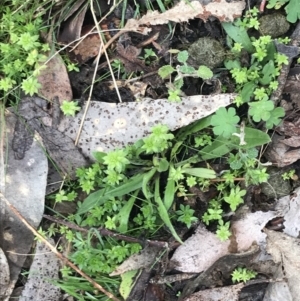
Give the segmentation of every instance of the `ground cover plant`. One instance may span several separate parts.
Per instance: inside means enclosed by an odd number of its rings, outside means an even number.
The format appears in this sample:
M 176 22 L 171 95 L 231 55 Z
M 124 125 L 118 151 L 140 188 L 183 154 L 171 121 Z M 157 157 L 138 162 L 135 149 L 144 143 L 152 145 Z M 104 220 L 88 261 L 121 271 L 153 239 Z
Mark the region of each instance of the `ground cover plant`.
M 211 115 L 174 131 L 165 124 L 155 124 L 151 128 L 148 135 L 132 144 L 109 151 L 92 150 L 94 163 L 76 169 L 73 181 L 64 181 L 57 192 L 47 197 L 47 211 L 56 216 L 51 223 L 45 221 L 38 232 L 45 237 L 65 240 L 66 244 L 61 244 L 57 247 L 62 253 L 66 251 L 65 245 L 71 246 L 66 256 L 84 273 L 101 285 L 104 291 L 115 295 L 110 297 L 102 291 L 96 290 L 92 283 L 67 266 L 60 268 L 61 277 L 53 283 L 76 300 L 139 300 L 145 300 L 154 291 L 162 295 L 167 294 L 166 286 L 159 286 L 157 278 L 165 273 L 172 253 L 175 249 L 200 228 L 207 229 L 223 244 L 231 242 L 236 238 L 233 224 L 245 202 L 250 203 L 257 197 L 253 192 L 252 187 L 258 190 L 270 179 L 268 158 L 264 157 L 265 146 L 271 142 L 273 129 L 282 125 L 285 112 L 272 98 L 279 88 L 281 71 L 292 63 L 290 58 L 275 47 L 280 43 L 288 47 L 291 40 L 288 36 L 276 39 L 259 32 L 260 25 L 258 4 L 246 9 L 241 17 L 231 22 L 212 22 L 216 32 L 223 32 L 225 52 L 223 64 L 213 68 L 206 67 L 205 63 L 194 66 L 186 46 L 180 43 L 190 30 L 188 26 L 181 32 L 173 20 L 172 11 L 176 5 L 171 1 L 147 1 L 133 4 L 122 1 L 108 5 L 107 18 L 113 13 L 118 22 L 112 19 L 100 30 L 111 32 L 124 26 L 127 31 L 124 40 L 105 35 L 100 38 L 94 33 L 88 37 L 97 40 L 97 52 L 85 54 L 92 44 L 87 44 L 83 50 L 73 43 L 70 52 L 66 51 L 68 42 L 63 40 L 61 33 L 69 26 L 66 22 L 68 17 L 54 18 L 59 15 L 79 15 L 84 11 L 80 32 L 84 35 L 83 19 L 87 22 L 97 16 L 104 17 L 105 5 L 90 3 L 87 15 L 83 3 L 67 13 L 67 7 L 57 7 L 53 4 L 28 1 L 24 4 L 15 1 L 0 9 L 0 25 L 2 29 L 0 36 L 0 89 L 5 107 L 16 106 L 23 94 L 31 95 L 38 94 L 43 88 L 37 77 L 47 68 L 47 58 L 50 50 L 55 48 L 64 55 L 64 63 L 72 75 L 82 73 L 86 65 L 93 69 L 93 77 L 88 71 L 80 81 L 80 92 L 73 85 L 73 91 L 84 96 L 90 88 L 90 95 L 105 85 L 105 79 L 111 75 L 114 83 L 114 90 L 120 92 L 115 77 L 130 81 L 130 76 L 140 79 L 150 78 L 151 88 L 147 90 L 147 97 L 165 98 L 180 105 L 182 99 L 192 91 L 203 92 L 208 95 L 225 90 L 236 94 L 232 105 L 220 108 Z M 129 31 L 125 20 L 144 16 L 149 9 L 159 11 L 161 20 L 164 13 L 171 11 L 169 19 L 154 24 L 166 24 L 159 28 L 166 33 L 163 39 L 156 37 L 141 40 Z M 127 259 L 147 249 L 148 245 L 161 247 L 153 263 L 148 266 L 126 269 L 120 278 L 110 276 Z M 231 267 L 223 284 L 245 283 L 260 274 L 241 262 Z M 293 24 L 299 16 L 295 1 L 269 1 L 266 10 L 284 8 L 287 20 Z M 75 116 L 82 106 L 82 100 L 67 101 L 61 98 L 60 109 L 65 116 Z M 103 51 L 112 64 L 104 60 L 98 69 L 101 52 L 99 46 L 107 39 L 117 40 L 116 56 L 109 47 Z M 173 286 L 171 280 L 166 280 L 173 293 L 168 293 L 170 300 L 182 300 L 186 288 Z M 287 182 L 296 180 L 295 169 L 284 171 L 281 178 Z M 49 44 L 44 36 L 53 29 L 58 40 Z M 49 13 L 59 24 L 52 27 L 45 20 Z M 63 203 L 70 209 L 72 204 L 76 204 L 76 208 L 63 213 L 58 208 Z M 48 105 L 55 116 L 54 99 L 48 99 Z M 69 1 L 69 7 L 76 6 L 76 1 Z M 172 32 L 175 37 L 172 43 L 164 44 L 166 40 L 172 41 Z M 47 116 L 37 112 L 39 120 Z M 103 93 L 109 99 L 111 95 L 107 90 Z M 139 90 L 137 100 L 142 101 Z M 165 300 L 160 296 L 153 300 Z M 137 290 L 142 296 L 135 296 Z M 149 276 L 141 276 L 147 271 Z M 23 125 L 29 124 L 29 118 Z M 39 122 L 40 127 L 47 126 Z M 196 28 L 192 20 L 192 28 Z

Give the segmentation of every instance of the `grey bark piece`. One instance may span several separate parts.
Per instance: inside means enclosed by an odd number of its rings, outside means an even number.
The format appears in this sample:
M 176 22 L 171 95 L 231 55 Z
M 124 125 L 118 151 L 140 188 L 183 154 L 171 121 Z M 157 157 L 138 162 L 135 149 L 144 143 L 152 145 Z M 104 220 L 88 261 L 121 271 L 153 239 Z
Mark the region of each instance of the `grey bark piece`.
M 157 124 L 164 124 L 168 126 L 170 130 L 175 130 L 209 115 L 215 112 L 218 108 L 227 106 L 232 103 L 236 95 L 234 94 L 220 94 L 216 95 L 198 95 L 182 98 L 182 102 L 176 103 L 163 99 L 156 100 L 146 99 L 140 102 L 136 102 L 116 104 L 105 103 L 92 101 L 88 110 L 78 144 L 85 156 L 93 160 L 92 151 L 109 151 L 120 148 L 133 143 L 149 134 L 152 127 Z M 65 117 L 57 128 L 75 141 L 78 129 L 82 120 L 84 109 L 75 117 Z
M 50 248 L 41 242 L 37 242 L 36 252 L 34 258 L 33 262 L 30 268 L 29 276 L 24 289 L 18 301 L 36 300 L 43 301 L 59 301 L 61 297 L 61 293 L 58 287 L 50 282 L 54 280 L 58 281 L 59 277 L 58 275 L 60 266 L 60 262 L 58 258 L 55 254 L 51 252 Z M 54 240 L 48 241 L 54 246 Z
M 44 207 L 44 201 L 48 166 L 46 157 L 40 145 L 39 141 L 34 140 L 29 151 L 25 153 L 23 160 L 16 160 L 12 148 L 13 131 L 17 117 L 13 114 L 8 114 L 5 116 L 6 124 L 6 133 L 8 142 L 3 153 L 7 153 L 8 157 L 4 164 L 6 169 L 5 180 L 5 189 L 4 194 L 6 198 L 22 215 L 34 228 L 37 228 L 42 218 Z M 31 231 L 25 227 L 23 223 L 12 212 L 6 205 L 4 200 L 0 199 L 1 216 L 0 239 L 0 245 L 6 256 L 9 264 L 10 272 L 10 283 L 5 295 L 9 296 L 17 280 L 27 254 L 30 251 L 33 240 L 33 235 Z

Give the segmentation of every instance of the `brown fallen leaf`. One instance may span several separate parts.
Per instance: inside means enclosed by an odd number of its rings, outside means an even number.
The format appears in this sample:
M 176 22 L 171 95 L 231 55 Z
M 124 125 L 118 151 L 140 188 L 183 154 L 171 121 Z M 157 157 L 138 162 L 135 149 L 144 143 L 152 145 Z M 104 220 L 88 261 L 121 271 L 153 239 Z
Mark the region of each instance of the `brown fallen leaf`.
M 101 42 L 98 33 L 92 33 L 87 36 L 76 46 L 74 50 L 69 53 L 70 55 L 70 59 L 80 64 L 82 64 L 86 62 L 90 59 L 98 55 L 99 52 L 101 47 Z M 82 28 L 81 36 L 82 34 L 82 37 L 86 33 L 92 29 L 92 26 L 86 26 Z
M 46 65 L 47 68 L 41 70 L 39 77 L 38 75 L 38 80 L 42 87 L 39 90 L 39 95 L 48 100 L 48 101 L 52 101 L 56 97 L 58 97 L 60 103 L 65 100 L 70 101 L 72 100 L 73 96 L 71 87 L 66 67 L 63 60 L 57 52 L 54 56 L 52 52 L 49 53 L 49 58 L 52 57 Z

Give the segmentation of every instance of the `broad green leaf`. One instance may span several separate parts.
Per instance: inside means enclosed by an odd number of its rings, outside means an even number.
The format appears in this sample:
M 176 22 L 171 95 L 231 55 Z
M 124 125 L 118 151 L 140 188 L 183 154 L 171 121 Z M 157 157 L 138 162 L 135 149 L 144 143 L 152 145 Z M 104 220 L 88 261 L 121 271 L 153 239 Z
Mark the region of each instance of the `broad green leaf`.
M 236 114 L 236 110 L 232 107 L 228 108 L 228 110 L 224 107 L 220 107 L 215 113 L 212 117 L 211 120 L 211 124 L 213 127 L 213 131 L 215 135 L 220 135 L 226 138 L 229 138 L 236 130 L 237 123 L 238 123 L 240 119 Z
M 166 66 L 161 66 L 163 67 L 159 68 L 158 72 L 159 76 L 163 79 L 169 76 L 175 71 L 176 71 L 173 67 L 169 65 L 164 65 Z
M 272 80 L 274 75 L 275 69 L 274 63 L 273 60 L 270 60 L 264 67 L 262 71 L 262 73 L 265 75 L 258 81 L 263 85 L 268 85 Z
M 283 108 L 279 107 L 278 107 L 269 113 L 271 114 L 270 118 L 266 121 L 266 128 L 268 129 L 272 129 L 274 125 L 277 126 L 282 121 L 282 117 L 286 116 L 285 115 L 285 112 Z
M 159 162 L 159 164 L 157 168 L 157 171 L 160 172 L 164 172 L 168 170 L 169 166 L 169 162 L 164 158 L 162 158 Z
M 249 102 L 252 95 L 253 96 L 254 91 L 257 86 L 258 85 L 253 82 L 249 82 L 245 84 L 241 92 L 241 95 L 243 102 Z
M 210 169 L 204 168 L 184 168 L 182 171 L 187 174 L 198 177 L 211 179 L 216 178 L 216 175 L 214 171 Z
M 144 174 L 138 174 L 119 186 L 109 189 L 102 189 L 92 193 L 86 198 L 81 206 L 78 210 L 78 214 L 82 214 L 87 212 L 95 206 L 97 206 L 101 205 L 106 201 L 111 198 L 125 195 L 131 192 L 141 188 L 142 186 Z
M 156 172 L 157 170 L 156 168 L 152 168 L 151 170 L 144 174 L 142 188 L 143 193 L 146 199 L 150 199 L 151 195 L 152 196 L 150 192 L 149 194 L 149 190 L 147 186 L 149 182 Z
M 134 270 L 128 271 L 122 274 L 121 277 L 122 280 L 119 289 L 119 291 L 121 295 L 125 300 L 128 299 L 128 298 L 133 287 L 135 283 L 135 280 L 138 274 L 139 270 L 138 269 Z
M 157 178 L 155 182 L 155 196 L 154 194 L 155 201 L 158 205 L 158 210 L 160 217 L 164 223 L 168 228 L 173 236 L 178 242 L 183 243 L 180 238 L 177 234 L 170 220 L 170 218 L 167 210 L 159 194 L 159 178 Z
M 245 133 L 245 142 L 248 143 L 242 147 L 246 149 L 247 149 L 259 146 L 261 146 L 270 142 L 271 140 L 268 134 L 256 129 L 246 127 L 244 131 Z M 232 136 L 232 143 L 238 146 L 240 142 L 239 138 L 235 136 Z M 238 128 L 237 131 L 238 134 L 240 132 Z
M 232 23 L 226 22 L 222 22 L 221 24 L 226 32 L 236 43 L 240 43 L 248 52 L 252 53 L 256 50 L 255 49 L 252 44 L 248 34 L 246 30 L 244 28 L 236 26 Z
M 175 194 L 176 192 L 175 185 L 175 181 L 169 178 L 165 189 L 164 196 L 164 205 L 167 211 L 168 210 L 169 210 L 173 203 Z
M 287 21 L 293 23 L 295 23 L 299 18 L 300 20 L 300 11 L 299 0 L 290 0 L 288 4 L 285 8 L 287 15 Z
M 226 60 L 225 59 L 224 64 L 226 68 L 226 69 L 230 70 L 233 69 L 237 68 L 235 69 L 240 69 L 241 67 L 240 61 L 238 60 Z
M 201 148 L 200 155 L 201 155 L 203 160 L 207 160 L 221 157 L 230 152 L 234 147 L 234 145 L 229 144 L 229 139 L 220 136 L 216 138 L 216 139 L 212 144 L 207 146 L 202 149 Z
M 128 228 L 128 222 L 131 211 L 137 196 L 138 192 L 137 190 L 130 198 L 126 203 L 121 209 L 117 215 L 116 220 L 118 221 L 119 225 L 117 228 L 117 229 L 120 233 L 124 233 L 127 232 Z

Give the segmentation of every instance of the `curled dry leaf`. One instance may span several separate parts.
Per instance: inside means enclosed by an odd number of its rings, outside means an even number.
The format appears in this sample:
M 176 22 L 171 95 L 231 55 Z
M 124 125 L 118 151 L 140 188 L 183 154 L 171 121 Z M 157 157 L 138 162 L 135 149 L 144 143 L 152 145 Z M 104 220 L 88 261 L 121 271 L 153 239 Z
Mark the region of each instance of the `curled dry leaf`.
M 236 1 L 228 3 L 226 0 L 221 0 L 213 2 L 206 5 L 202 5 L 199 1 L 193 1 L 187 2 L 185 1 L 181 1 L 176 5 L 172 8 L 160 14 L 158 11 L 148 11 L 148 13 L 138 20 L 132 19 L 128 20 L 124 30 L 138 31 L 141 25 L 152 25 L 165 24 L 171 21 L 178 23 L 182 22 L 186 22 L 191 19 L 197 18 L 201 18 L 205 21 L 211 16 L 217 17 L 221 22 L 228 22 L 232 21 L 236 18 L 240 17 L 245 7 L 245 1 Z

